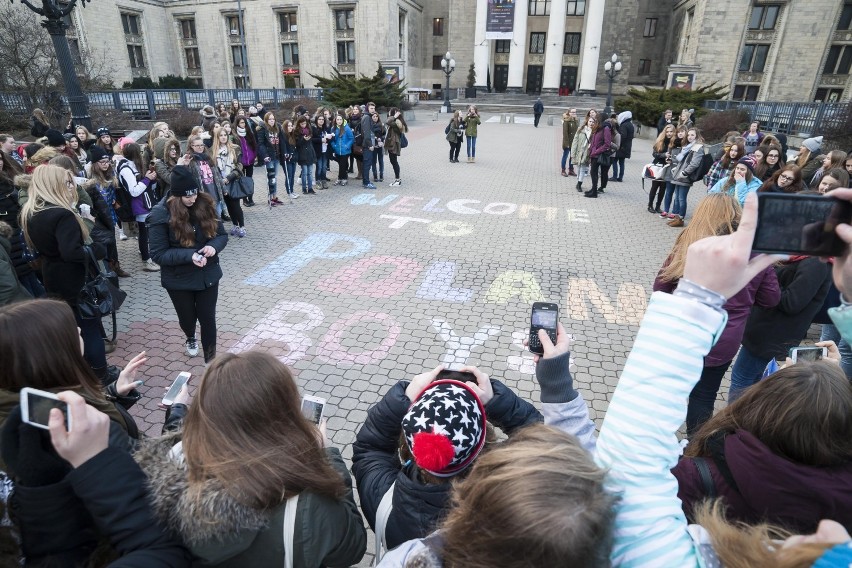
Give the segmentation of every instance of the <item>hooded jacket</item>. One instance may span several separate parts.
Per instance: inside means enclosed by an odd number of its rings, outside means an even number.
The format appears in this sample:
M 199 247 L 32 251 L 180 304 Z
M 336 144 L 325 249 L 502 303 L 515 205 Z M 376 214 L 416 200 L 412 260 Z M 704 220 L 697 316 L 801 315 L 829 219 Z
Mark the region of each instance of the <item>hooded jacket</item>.
M 424 537 L 436 528 L 444 516 L 449 506 L 451 483 L 427 484 L 420 481 L 418 471 L 412 464 L 401 466 L 397 451 L 402 421 L 412 403 L 404 392 L 410 382 L 401 380 L 389 390 L 382 399 L 368 411 L 367 419 L 358 432 L 353 446 L 352 471 L 356 479 L 363 514 L 370 526 L 374 528 L 379 503 L 392 484 L 396 483 L 393 495 L 393 508 L 386 527 L 386 541 L 389 550 L 408 540 Z M 494 395 L 486 407 L 487 420 L 509 435 L 525 425 L 543 421 L 542 415 L 529 403 L 519 397 L 501 382 L 491 379 Z
M 592 135 L 589 150 L 589 155 L 592 159 L 597 158 L 606 153 L 610 152 L 610 146 L 612 139 L 612 129 L 607 127 L 606 124 L 602 124 Z
M 632 145 L 635 134 L 635 128 L 632 121 L 632 111 L 625 111 L 617 115 L 617 120 L 621 134 L 621 141 L 620 146 L 616 154 L 616 158 L 621 158 L 630 159 L 632 152 Z
M 157 138 L 154 142 L 155 170 L 157 174 L 157 184 L 159 188 L 159 193 L 162 197 L 168 195 L 170 187 L 171 172 L 175 164 L 170 164 L 168 157 L 169 152 L 172 147 L 177 147 L 177 156 L 180 157 L 181 150 L 179 141 L 173 138 Z
M 562 127 L 563 131 L 562 138 L 562 145 L 563 149 L 570 149 L 579 126 L 578 119 L 567 114 L 563 116 Z M 565 116 L 569 116 L 566 120 Z
M 170 453 L 178 440 L 178 435 L 169 435 L 145 441 L 135 457 L 149 479 L 150 492 L 155 516 L 179 536 L 194 555 L 206 566 L 228 567 L 279 566 L 284 564 L 283 525 L 286 501 L 270 512 L 254 509 L 236 501 L 219 481 L 212 479 L 205 482 L 203 492 L 190 492 L 186 469 Z M 343 478 L 348 491 L 340 501 L 306 492 L 299 494 L 294 535 L 294 565 L 306 568 L 319 568 L 323 566 L 349 566 L 360 561 L 366 549 L 366 533 L 361 516 L 355 503 L 350 477 L 337 448 L 326 448 L 332 466 Z
M 852 463 L 829 467 L 817 467 L 800 464 L 776 455 L 752 434 L 744 430 L 738 430 L 713 443 L 713 456 L 706 459 L 717 494 L 724 500 L 729 520 L 753 524 L 764 522 L 784 527 L 796 534 L 810 534 L 815 532 L 821 519 L 835 520 L 848 528 L 852 527 Z M 693 458 L 682 458 L 672 470 L 679 484 L 678 496 L 682 502 L 684 511 L 688 516 L 695 505 L 707 497 L 705 490 Z M 720 463 L 727 471 L 723 475 Z
M 201 125 L 205 132 L 209 132 L 212 125 L 217 119 L 215 109 L 209 105 L 205 105 L 199 112 L 201 116 L 202 121 Z
M 11 243 L 6 237 L 0 236 L 0 306 L 6 305 L 14 302 L 27 300 L 33 298 L 20 283 L 17 276 L 14 263 L 11 257 Z

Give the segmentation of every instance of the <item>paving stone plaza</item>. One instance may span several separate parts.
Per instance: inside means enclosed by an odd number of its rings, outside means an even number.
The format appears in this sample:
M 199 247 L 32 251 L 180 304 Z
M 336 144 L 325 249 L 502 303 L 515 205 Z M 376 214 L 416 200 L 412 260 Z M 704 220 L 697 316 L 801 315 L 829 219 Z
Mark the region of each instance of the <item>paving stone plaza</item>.
M 219 352 L 261 349 L 273 353 L 293 369 L 302 393 L 325 397 L 330 440 L 350 459 L 351 445 L 369 407 L 395 383 L 443 363 L 472 363 L 538 405 L 539 399 L 532 358 L 520 343 L 527 334 L 532 301 L 552 301 L 560 305 L 560 321 L 574 337 L 575 380 L 599 427 L 649 298 L 655 274 L 679 232 L 646 211 L 647 195 L 640 178 L 642 166 L 649 161 L 651 141 L 636 138 L 623 183 L 611 183 L 599 199 L 586 199 L 575 188 L 577 178 L 560 177 L 561 126 L 486 122 L 480 126 L 475 163 L 449 161 L 443 121 L 421 112 L 410 126 L 409 144 L 400 157 L 403 185 L 389 188 L 393 176 L 389 162 L 376 190 L 364 190 L 358 180 L 305 196 L 272 210 L 264 206 L 267 179 L 260 168 L 255 169 L 257 207 L 246 209 L 247 238 L 231 238 L 221 257 L 224 272 L 218 303 Z M 119 315 L 119 347 L 108 359 L 120 365 L 143 349 L 149 355 L 141 401 L 132 409 L 142 429 L 153 436 L 160 432 L 164 411 L 158 406 L 164 389 L 180 370 L 193 372 L 192 385 L 197 385 L 203 372 L 203 358 L 185 356 L 183 335 L 158 273 L 143 272 L 135 240 L 119 243 L 122 266 L 133 274 L 121 282 L 129 296 Z M 690 197 L 690 211 L 705 192 L 696 185 Z

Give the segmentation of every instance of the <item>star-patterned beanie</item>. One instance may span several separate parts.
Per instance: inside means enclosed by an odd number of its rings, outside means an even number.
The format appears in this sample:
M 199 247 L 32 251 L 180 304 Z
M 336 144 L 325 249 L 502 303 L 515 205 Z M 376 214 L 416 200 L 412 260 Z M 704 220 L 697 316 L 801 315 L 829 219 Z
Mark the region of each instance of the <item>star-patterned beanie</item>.
M 416 399 L 403 419 L 402 426 L 408 447 L 415 461 L 419 467 L 438 477 L 450 477 L 468 467 L 476 458 L 484 446 L 486 430 L 486 418 L 484 406 L 474 391 L 465 383 L 453 380 L 439 380 L 430 384 Z

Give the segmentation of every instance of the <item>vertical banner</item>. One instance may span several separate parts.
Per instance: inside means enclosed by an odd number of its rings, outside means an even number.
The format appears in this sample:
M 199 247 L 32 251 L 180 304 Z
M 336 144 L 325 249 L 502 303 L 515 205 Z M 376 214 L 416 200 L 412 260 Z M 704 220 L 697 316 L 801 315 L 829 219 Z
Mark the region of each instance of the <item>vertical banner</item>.
M 513 29 L 515 5 L 514 0 L 480 0 L 487 1 L 486 36 L 486 40 L 497 39 L 513 39 Z

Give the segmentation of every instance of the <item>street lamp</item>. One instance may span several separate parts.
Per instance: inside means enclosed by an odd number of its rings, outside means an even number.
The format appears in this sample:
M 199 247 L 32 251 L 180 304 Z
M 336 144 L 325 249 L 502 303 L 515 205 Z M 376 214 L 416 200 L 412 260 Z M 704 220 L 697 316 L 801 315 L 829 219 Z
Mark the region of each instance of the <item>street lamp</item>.
M 618 56 L 614 53 L 611 57 L 610 61 L 607 61 L 604 66 L 605 72 L 608 78 L 608 82 L 607 105 L 604 111 L 605 119 L 608 119 L 612 111 L 613 102 L 612 99 L 612 87 L 615 76 L 622 70 L 622 62 L 618 60 Z
M 75 6 L 78 0 L 70 0 L 66 3 L 61 4 L 56 0 L 41 0 L 41 8 L 36 7 L 28 0 L 20 0 L 24 5 L 37 14 L 45 18 L 42 22 L 42 26 L 47 30 L 52 39 L 64 85 L 72 117 L 77 125 L 81 125 L 92 131 L 91 118 L 88 111 L 88 99 L 82 91 L 74 66 L 69 47 L 66 34 L 67 26 L 63 19 L 69 15 Z M 88 0 L 79 0 L 80 4 L 84 7 Z
M 449 98 L 450 93 L 449 88 L 450 76 L 454 71 L 456 64 L 455 60 L 451 56 L 449 50 L 441 61 L 441 66 L 446 76 L 446 86 L 444 100 L 444 105 L 447 113 L 451 113 L 451 106 Z

